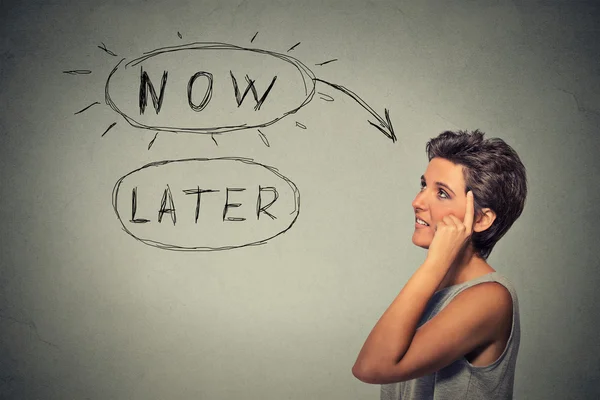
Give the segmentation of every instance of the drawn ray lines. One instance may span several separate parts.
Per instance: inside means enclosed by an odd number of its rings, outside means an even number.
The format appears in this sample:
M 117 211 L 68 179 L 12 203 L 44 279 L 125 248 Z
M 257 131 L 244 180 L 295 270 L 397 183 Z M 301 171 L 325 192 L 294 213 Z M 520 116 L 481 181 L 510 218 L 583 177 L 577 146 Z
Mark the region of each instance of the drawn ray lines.
M 114 127 L 117 123 L 118 122 L 113 122 L 104 132 L 101 136 L 104 137 L 105 134 Z
M 328 64 L 332 62 L 338 61 L 338 59 L 333 59 L 320 63 L 314 65 L 321 66 Z
M 330 102 L 334 101 L 334 98 L 329 95 L 326 94 L 321 92 L 316 92 L 322 96 L 320 98 L 326 101 Z
M 63 73 L 73 75 L 87 74 L 91 74 L 93 72 L 90 70 L 66 70 L 68 71 L 63 71 Z
M 92 107 L 92 106 L 100 104 L 99 102 L 95 102 L 86 107 L 74 113 L 74 115 L 80 114 L 81 113 Z
M 101 43 L 101 46 L 96 46 L 106 52 L 108 54 L 116 57 L 118 55 L 108 49 L 104 43 Z
M 259 130 L 258 129 L 259 135 L 259 136 L 263 142 L 267 147 L 270 147 L 270 144 L 265 134 Z
M 148 146 L 148 150 L 150 150 L 150 149 L 153 145 L 158 135 L 158 133 L 157 131 L 154 137 L 151 141 Z
M 295 49 L 297 46 L 301 44 L 301 42 L 299 42 L 297 43 L 291 47 L 291 48 L 287 50 L 287 52 L 291 52 L 290 51 Z

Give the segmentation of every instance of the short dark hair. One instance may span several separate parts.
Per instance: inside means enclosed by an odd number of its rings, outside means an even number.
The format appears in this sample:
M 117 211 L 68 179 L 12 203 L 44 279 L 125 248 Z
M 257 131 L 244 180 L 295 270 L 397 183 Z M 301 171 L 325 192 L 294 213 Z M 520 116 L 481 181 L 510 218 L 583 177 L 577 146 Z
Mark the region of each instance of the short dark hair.
M 466 185 L 466 191 L 472 190 L 475 201 L 475 212 L 478 216 L 483 208 L 491 208 L 496 214 L 496 219 L 488 229 L 482 232 L 474 232 L 472 236 L 473 245 L 478 254 L 484 259 L 488 257 L 496 243 L 501 239 L 521 214 L 523 210 L 527 194 L 527 185 L 526 170 L 515 150 L 500 138 L 484 139 L 484 132 L 476 130 L 471 132 L 463 131 L 453 132 L 447 130 L 429 141 L 426 145 L 426 151 L 430 162 L 435 157 L 442 158 L 462 166 Z

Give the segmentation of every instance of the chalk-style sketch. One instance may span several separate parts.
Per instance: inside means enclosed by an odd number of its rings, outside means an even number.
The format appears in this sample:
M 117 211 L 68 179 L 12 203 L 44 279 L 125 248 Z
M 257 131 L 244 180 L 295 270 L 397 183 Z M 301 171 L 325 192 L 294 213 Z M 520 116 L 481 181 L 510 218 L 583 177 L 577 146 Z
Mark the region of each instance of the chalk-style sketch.
M 108 75 L 104 90 L 106 104 L 133 127 L 156 132 L 147 147 L 150 151 L 161 132 L 208 134 L 216 146 L 220 145 L 214 136 L 229 132 L 256 128 L 260 139 L 267 148 L 272 146 L 261 129 L 297 112 L 311 101 L 316 93 L 325 102 L 335 101 L 332 95 L 316 90 L 317 85 L 326 87 L 351 98 L 372 116 L 368 123 L 393 142 L 397 141 L 388 110 L 381 116 L 359 96 L 348 88 L 319 78 L 303 63 L 288 54 L 215 42 L 198 42 L 153 50 L 129 61 L 121 59 Z M 274 167 L 263 165 L 248 158 L 229 157 L 225 158 L 199 158 L 153 162 L 123 176 L 114 186 L 112 198 L 113 208 L 124 231 L 143 243 L 163 249 L 182 251 L 204 251 L 223 250 L 263 244 L 289 230 L 299 215 L 300 196 L 297 187 Z M 102 42 L 98 47 L 112 57 L 118 56 Z M 72 75 L 89 74 L 90 70 L 71 70 L 62 72 Z M 101 103 L 96 101 L 74 113 L 78 115 Z M 102 138 L 118 124 L 114 121 L 102 132 Z M 307 130 L 306 124 L 296 119 L 295 127 Z M 323 66 L 339 60 L 331 59 L 314 65 Z M 302 42 L 297 42 L 286 51 L 294 51 Z M 252 43 L 260 32 L 255 32 Z
M 87 75 L 92 73 L 92 71 L 90 70 L 81 70 L 77 69 L 79 70 L 69 70 L 63 71 L 63 73 L 73 75 Z
M 108 128 L 106 129 L 102 135 L 103 136 L 117 124 L 116 122 L 112 122 L 114 123 L 110 124 Z
M 333 59 L 323 62 L 315 64 L 315 65 L 319 66 L 323 66 L 333 62 L 338 61 L 338 59 Z
M 104 43 L 100 43 L 102 44 L 97 47 L 99 48 L 106 52 L 108 54 L 115 57 L 118 55 L 108 49 Z
M 257 131 L 259 132 L 259 136 L 265 145 L 265 146 L 270 147 L 270 144 L 266 136 L 263 132 L 260 131 L 260 129 Z
M 202 251 L 223 250 L 263 244 L 289 230 L 297 219 L 300 209 L 300 194 L 295 184 L 276 169 L 256 162 L 250 158 L 199 158 L 153 162 L 123 176 L 115 185 L 112 198 L 114 210 L 125 232 L 143 243 L 163 249 L 181 251 Z
M 78 111 L 73 114 L 76 115 L 81 113 L 84 112 L 90 108 L 96 105 L 97 105 L 101 104 L 99 102 L 95 102 Z
M 154 137 L 151 141 L 148 146 L 148 151 L 152 147 L 158 136 L 158 132 L 157 132 Z
M 287 52 L 289 52 L 293 50 L 298 46 L 302 43 L 301 42 L 297 42 L 297 43 L 288 49 Z
M 297 111 L 311 101 L 318 83 L 328 86 L 349 97 L 371 114 L 376 121 L 367 121 L 393 142 L 397 140 L 387 108 L 382 117 L 358 95 L 346 87 L 320 79 L 304 64 L 297 59 L 288 55 L 259 49 L 247 48 L 224 43 L 200 42 L 156 49 L 128 62 L 122 59 L 110 73 L 105 86 L 105 99 L 107 104 L 133 127 L 159 131 L 216 134 L 246 129 L 266 127 Z M 172 115 L 186 110 L 185 125 L 173 120 Z M 333 59 L 316 65 L 323 65 L 337 60 Z M 334 100 L 331 96 L 325 94 L 327 101 Z M 247 106 L 248 99 L 253 99 L 253 103 Z M 300 42 L 290 48 L 294 49 Z

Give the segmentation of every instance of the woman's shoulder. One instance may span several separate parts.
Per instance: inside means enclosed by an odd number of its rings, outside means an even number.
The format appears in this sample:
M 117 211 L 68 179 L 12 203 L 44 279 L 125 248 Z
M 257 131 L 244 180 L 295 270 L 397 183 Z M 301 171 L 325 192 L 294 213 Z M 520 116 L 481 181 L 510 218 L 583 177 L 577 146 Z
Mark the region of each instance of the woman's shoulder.
M 471 365 L 481 367 L 490 365 L 496 362 L 502 354 L 506 352 L 510 339 L 514 334 L 516 321 L 515 314 L 517 309 L 515 306 L 517 301 L 515 292 L 508 280 L 496 272 L 488 275 L 489 280 L 485 280 L 462 291 L 456 298 L 462 300 L 464 304 L 470 302 L 486 305 L 485 318 L 489 341 L 464 356 Z
M 515 288 L 508 278 L 496 271 L 490 267 L 490 270 L 484 272 L 465 282 L 458 286 L 456 292 L 451 296 L 454 301 L 457 297 L 466 298 L 468 302 L 478 302 L 482 301 L 486 303 L 490 301 L 498 305 L 492 309 L 504 315 L 508 314 L 512 314 L 513 306 L 517 301 Z

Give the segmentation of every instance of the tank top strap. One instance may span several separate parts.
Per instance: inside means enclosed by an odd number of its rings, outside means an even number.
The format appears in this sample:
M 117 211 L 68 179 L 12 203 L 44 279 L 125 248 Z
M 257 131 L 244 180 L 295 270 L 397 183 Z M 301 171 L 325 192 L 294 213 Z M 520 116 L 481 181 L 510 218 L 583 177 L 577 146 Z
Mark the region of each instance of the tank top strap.
M 444 299 L 440 305 L 440 309 L 444 307 L 455 297 L 464 290 L 482 283 L 489 282 L 497 282 L 506 288 L 510 292 L 514 303 L 517 299 L 516 292 L 511 282 L 501 274 L 496 271 L 483 275 L 463 283 L 447 287 L 435 293 L 436 296 L 440 296 Z

